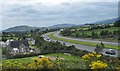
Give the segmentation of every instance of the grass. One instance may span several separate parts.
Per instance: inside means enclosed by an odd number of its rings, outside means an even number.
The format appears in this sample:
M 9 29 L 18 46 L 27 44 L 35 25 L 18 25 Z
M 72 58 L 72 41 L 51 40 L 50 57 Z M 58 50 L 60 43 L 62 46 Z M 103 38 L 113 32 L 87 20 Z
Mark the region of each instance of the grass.
M 98 33 L 99 35 L 102 30 L 107 30 L 111 32 L 116 31 L 120 28 L 116 27 L 113 27 L 111 28 L 100 29 L 92 30 L 87 31 L 89 30 L 87 30 L 83 32 L 89 35 L 91 35 L 91 34 L 93 31 Z M 82 32 L 81 31 L 77 31 L 77 33 L 82 34 Z M 79 29 L 80 29 L 80 28 L 79 27 Z M 83 29 L 83 28 L 82 27 L 82 29 Z
M 48 54 L 44 56 L 48 56 L 57 57 L 57 56 L 64 59 L 59 61 L 61 63 L 58 65 L 65 67 L 65 68 L 74 69 L 86 69 L 86 65 L 84 61 L 78 56 L 67 55 L 59 53 L 55 54 Z M 54 60 L 54 62 L 57 62 L 57 60 Z
M 75 69 L 80 68 L 81 69 L 85 69 L 86 67 L 86 65 L 84 61 L 78 56 L 67 55 L 60 53 L 53 53 L 51 54 L 47 54 L 44 56 L 48 57 L 46 56 L 51 57 L 57 57 L 62 58 L 64 59 L 57 61 L 59 60 L 52 60 L 52 62 L 57 64 L 59 61 L 60 65 L 59 63 L 58 65 L 62 66 L 66 68 Z M 36 56 L 32 57 L 28 57 L 24 58 L 12 59 L 3 60 L 3 65 L 4 63 L 4 62 L 9 61 L 18 61 L 20 63 L 25 64 L 29 62 L 32 62 L 34 57 L 38 57 Z
M 35 57 L 25 57 L 27 58 L 23 58 L 11 59 L 2 60 L 3 65 L 5 63 L 3 62 L 10 61 L 18 61 L 20 63 L 25 64 L 34 60 L 32 59 Z
M 90 46 L 96 47 L 97 43 L 89 42 L 82 41 L 74 40 L 67 39 L 63 38 L 60 38 L 53 36 L 54 32 L 53 32 L 47 36 L 51 37 L 50 38 L 61 41 L 73 43 L 78 44 Z M 112 48 L 113 49 L 120 50 L 120 48 L 118 48 L 118 46 L 111 45 L 105 44 L 105 48 Z
M 50 56 L 57 57 L 58 56 L 64 58 L 64 60 L 68 60 L 68 59 L 72 61 L 75 61 L 73 60 L 78 61 L 80 60 L 80 57 L 76 56 L 71 56 L 60 53 L 55 53 L 57 54 L 53 53 L 51 54 L 47 54 L 44 56 Z M 32 57 L 28 57 L 24 58 L 10 59 L 3 60 L 3 62 L 6 61 L 17 61 L 21 63 L 27 63 L 32 61 L 34 57 L 38 57 L 36 56 Z
M 75 61 L 80 61 L 82 59 L 80 57 L 76 56 L 69 55 L 65 54 L 67 55 L 60 53 L 55 53 L 51 54 L 47 54 L 44 56 L 49 56 L 58 57 L 56 56 L 64 58 L 64 60 L 68 60 Z
M 91 34 L 93 31 L 97 33 L 97 34 L 101 34 L 100 33 L 103 29 L 104 31 L 107 30 L 113 33 L 114 31 L 118 31 L 120 28 L 118 27 L 114 27 L 101 29 L 89 30 L 85 30 L 89 28 L 81 27 L 79 28 L 74 28 L 74 30 L 79 30 L 74 32 L 69 36 L 74 37 L 75 37 L 75 34 L 78 33 L 80 35 L 82 35 L 83 32 L 81 32 L 81 29 L 83 29 L 85 34 L 88 36 L 91 36 Z M 94 40 L 101 40 L 108 41 L 112 42 L 110 41 L 117 42 L 118 42 L 118 39 L 116 38 L 108 38 L 100 39 L 102 38 L 98 39 L 97 38 Z M 71 30 L 73 30 L 72 28 Z

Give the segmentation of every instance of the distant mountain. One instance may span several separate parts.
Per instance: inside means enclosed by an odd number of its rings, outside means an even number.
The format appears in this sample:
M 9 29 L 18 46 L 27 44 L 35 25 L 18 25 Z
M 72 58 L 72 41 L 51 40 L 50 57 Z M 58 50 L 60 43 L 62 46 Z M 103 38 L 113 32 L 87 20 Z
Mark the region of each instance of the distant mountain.
M 17 26 L 9 28 L 5 30 L 2 31 L 5 32 L 23 32 L 32 30 L 37 29 L 38 29 L 38 27 L 34 27 L 23 25 L 21 26 Z
M 108 24 L 113 23 L 119 19 L 117 18 L 113 18 L 111 19 L 104 20 L 102 21 L 95 22 L 92 24 Z
M 25 25 L 12 27 L 2 31 L 5 32 L 22 32 L 29 31 L 37 29 L 41 29 L 38 31 L 43 31 L 48 28 L 49 29 L 63 28 L 65 28 L 75 26 L 74 24 L 57 24 L 59 25 L 55 25 L 48 27 L 35 27 L 27 26 Z
M 58 25 L 54 25 L 47 28 L 53 29 L 58 28 L 67 28 L 77 26 L 74 24 L 56 24 Z
M 58 25 L 54 25 L 49 27 L 35 27 L 27 26 L 25 25 L 12 27 L 2 31 L 5 32 L 23 32 L 37 29 L 40 29 L 40 31 L 43 30 L 48 29 L 46 28 L 51 29 L 61 28 L 65 28 L 74 27 L 78 25 L 72 24 L 56 24 Z M 114 19 L 109 19 L 105 20 L 92 23 L 93 24 L 108 24 L 113 23 L 117 20 L 119 19 L 117 18 L 112 18 Z

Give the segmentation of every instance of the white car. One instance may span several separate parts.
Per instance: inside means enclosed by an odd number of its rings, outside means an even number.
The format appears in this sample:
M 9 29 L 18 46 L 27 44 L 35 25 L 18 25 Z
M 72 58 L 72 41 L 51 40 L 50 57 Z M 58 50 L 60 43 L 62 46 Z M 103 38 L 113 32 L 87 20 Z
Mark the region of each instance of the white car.
M 105 50 L 105 52 L 106 54 L 115 55 L 116 53 L 114 49 L 109 49 Z

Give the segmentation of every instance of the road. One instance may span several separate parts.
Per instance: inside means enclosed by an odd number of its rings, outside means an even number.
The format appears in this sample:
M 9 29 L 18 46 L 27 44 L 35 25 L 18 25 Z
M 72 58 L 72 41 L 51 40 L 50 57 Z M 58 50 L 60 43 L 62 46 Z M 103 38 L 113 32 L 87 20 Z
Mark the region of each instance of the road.
M 64 45 L 69 46 L 73 45 L 78 49 L 82 50 L 86 50 L 90 52 L 93 52 L 95 48 L 95 47 L 83 45 L 77 44 L 72 43 L 68 42 L 61 41 L 52 39 L 53 38 L 51 38 L 47 36 L 53 32 L 49 32 L 51 33 L 47 33 L 41 36 L 45 39 L 43 40 L 50 42 L 51 41 L 55 41 L 56 42 L 57 41 L 61 43 L 62 44 L 66 44 Z M 56 37 L 68 39 L 73 40 L 80 40 L 81 41 L 80 39 L 71 38 L 67 37 L 64 37 L 59 35 L 59 31 L 55 32 L 53 35 Z M 120 52 L 120 51 L 115 50 L 116 54 L 117 55 L 113 55 L 105 54 L 105 50 L 106 50 L 108 49 L 104 49 L 102 52 L 103 55 L 109 56 L 118 57 L 118 55 Z M 83 41 L 96 42 L 95 41 L 90 40 L 92 41 L 89 40 L 86 40 L 82 39 L 82 41 Z M 102 41 L 104 44 L 109 44 L 113 42 L 106 42 L 104 43 L 104 41 Z M 113 43 L 112 45 L 117 45 L 117 43 Z M 100 43 L 102 42 L 98 41 L 95 43 Z

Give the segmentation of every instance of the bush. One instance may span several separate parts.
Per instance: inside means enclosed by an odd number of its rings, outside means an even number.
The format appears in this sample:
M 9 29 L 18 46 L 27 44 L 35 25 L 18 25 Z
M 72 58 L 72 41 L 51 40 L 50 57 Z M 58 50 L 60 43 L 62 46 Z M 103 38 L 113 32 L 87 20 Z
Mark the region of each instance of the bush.
M 7 70 L 10 69 L 8 70 L 13 69 L 58 69 L 58 68 L 55 63 L 54 63 L 49 59 L 45 57 L 41 58 L 34 58 L 32 62 L 26 64 L 22 64 L 16 61 L 7 61 L 2 64 L 2 68 L 3 70 Z
M 93 69 L 104 69 L 108 66 L 107 63 L 101 62 L 103 61 L 97 60 L 99 61 L 95 61 L 91 62 L 90 66 L 92 70 Z
M 115 27 L 120 27 L 120 20 L 117 20 L 114 24 Z

